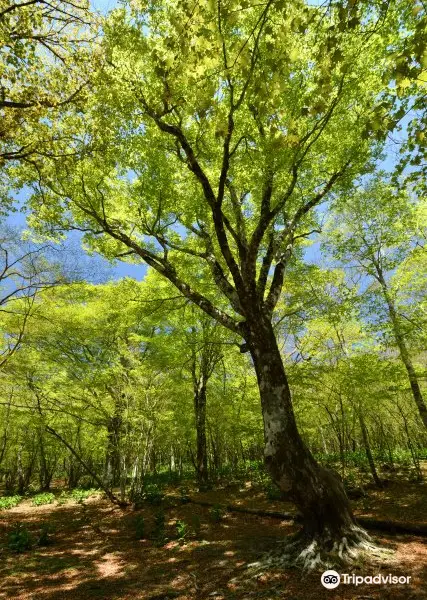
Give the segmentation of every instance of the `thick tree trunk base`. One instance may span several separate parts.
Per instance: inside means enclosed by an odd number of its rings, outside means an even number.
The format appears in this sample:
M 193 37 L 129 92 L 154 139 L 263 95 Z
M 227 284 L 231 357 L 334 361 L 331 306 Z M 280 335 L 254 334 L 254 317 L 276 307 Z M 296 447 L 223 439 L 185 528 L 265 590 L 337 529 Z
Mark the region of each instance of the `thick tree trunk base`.
M 367 532 L 356 525 L 352 525 L 340 532 L 328 533 L 327 528 L 322 535 L 311 536 L 303 530 L 298 533 L 289 540 L 280 543 L 280 547 L 276 550 L 266 553 L 260 560 L 249 565 L 250 569 L 254 571 L 256 576 L 266 568 L 297 568 L 304 571 L 321 570 L 337 567 L 349 566 L 363 562 L 370 564 L 374 563 L 389 564 L 393 562 L 393 550 L 377 546 Z

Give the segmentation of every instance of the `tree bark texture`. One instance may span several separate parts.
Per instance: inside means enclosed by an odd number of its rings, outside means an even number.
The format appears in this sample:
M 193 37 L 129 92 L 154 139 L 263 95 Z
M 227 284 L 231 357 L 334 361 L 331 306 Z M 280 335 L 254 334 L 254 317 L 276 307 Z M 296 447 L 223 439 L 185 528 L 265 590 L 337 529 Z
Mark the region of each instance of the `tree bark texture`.
M 298 431 L 293 410 L 291 395 L 285 371 L 273 328 L 269 320 L 258 318 L 247 324 L 247 340 L 256 371 L 260 393 L 264 426 L 265 451 L 264 456 L 266 467 L 275 483 L 297 506 L 303 516 L 303 532 L 309 537 L 337 539 L 355 524 L 351 508 L 342 483 L 338 474 L 319 465 L 303 441 Z

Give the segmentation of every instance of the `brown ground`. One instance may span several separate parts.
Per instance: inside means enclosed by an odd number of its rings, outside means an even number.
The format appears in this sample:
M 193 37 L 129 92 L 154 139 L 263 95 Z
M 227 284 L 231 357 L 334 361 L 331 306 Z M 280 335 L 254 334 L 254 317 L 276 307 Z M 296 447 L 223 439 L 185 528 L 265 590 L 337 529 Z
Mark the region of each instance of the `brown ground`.
M 149 506 L 138 512 L 114 508 L 101 498 L 93 497 L 81 505 L 70 503 L 62 506 L 52 505 L 34 507 L 27 501 L 12 509 L 0 512 L 0 599 L 63 600 L 103 599 L 138 600 L 242 600 L 263 599 L 311 600 L 340 599 L 350 600 L 381 599 L 427 599 L 427 539 L 410 536 L 378 536 L 380 544 L 396 549 L 395 564 L 381 568 L 360 564 L 355 572 L 362 575 L 375 574 L 411 575 L 412 582 L 410 586 L 396 585 L 342 585 L 333 591 L 321 587 L 319 572 L 303 577 L 299 571 L 271 569 L 254 577 L 247 569 L 248 564 L 258 559 L 262 551 L 274 547 L 296 528 L 289 522 L 230 512 L 220 523 L 212 523 L 208 508 L 192 504 L 169 506 L 166 511 L 168 539 L 176 538 L 174 522 L 177 518 L 190 523 L 197 513 L 202 525 L 200 539 L 181 544 L 173 540 L 158 548 L 151 540 L 135 540 L 135 517 L 143 513 L 148 536 L 153 526 L 155 507 Z M 354 503 L 358 514 L 408 522 L 426 522 L 427 485 L 398 483 L 382 491 L 370 492 L 369 497 Z M 201 499 L 225 504 L 230 503 L 251 507 L 290 512 L 293 507 L 283 502 L 270 502 L 248 482 L 222 490 L 196 495 Z M 54 544 L 45 548 L 35 548 L 20 555 L 10 554 L 5 543 L 8 532 L 17 521 L 24 523 L 36 535 L 43 523 L 48 522 L 55 527 Z

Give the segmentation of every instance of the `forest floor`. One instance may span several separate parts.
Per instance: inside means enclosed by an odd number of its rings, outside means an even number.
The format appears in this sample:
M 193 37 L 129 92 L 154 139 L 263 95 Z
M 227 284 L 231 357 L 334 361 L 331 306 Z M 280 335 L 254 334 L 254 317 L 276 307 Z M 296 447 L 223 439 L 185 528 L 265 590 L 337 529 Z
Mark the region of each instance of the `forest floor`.
M 233 512 L 225 513 L 220 522 L 214 522 L 209 507 L 169 500 L 165 502 L 166 537 L 169 541 L 159 547 L 151 539 L 135 539 L 137 515 L 143 515 L 148 538 L 153 528 L 158 507 L 146 504 L 140 511 L 116 509 L 99 496 L 93 496 L 81 504 L 71 502 L 61 505 L 53 504 L 35 507 L 28 499 L 10 510 L 0 511 L 0 599 L 30 600 L 81 600 L 85 599 L 156 600 L 274 600 L 308 600 L 427 599 L 427 538 L 408 535 L 391 535 L 372 532 L 379 544 L 395 550 L 392 564 L 377 566 L 359 563 L 351 572 L 361 575 L 389 574 L 411 576 L 411 585 L 341 585 L 333 590 L 324 589 L 320 582 L 320 573 L 313 573 L 302 576 L 298 570 L 267 569 L 254 575 L 247 565 L 258 560 L 264 551 L 280 547 L 280 543 L 298 528 L 290 521 Z M 401 522 L 427 523 L 427 484 L 397 482 L 382 490 L 370 491 L 369 496 L 353 502 L 356 514 Z M 192 499 L 227 505 L 232 504 L 254 509 L 293 512 L 293 506 L 283 501 L 270 501 L 248 481 L 204 493 L 191 493 Z M 46 522 L 54 529 L 52 545 L 37 547 L 21 554 L 12 554 L 7 548 L 7 535 L 18 521 L 35 535 Z M 191 537 L 181 542 L 176 539 L 176 520 L 201 523 L 198 539 Z

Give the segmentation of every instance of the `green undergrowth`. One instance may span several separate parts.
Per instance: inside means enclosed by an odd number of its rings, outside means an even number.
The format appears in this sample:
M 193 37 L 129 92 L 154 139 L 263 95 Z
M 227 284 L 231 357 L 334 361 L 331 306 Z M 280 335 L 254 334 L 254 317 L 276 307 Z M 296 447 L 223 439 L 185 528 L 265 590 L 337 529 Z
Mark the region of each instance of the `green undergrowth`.
M 7 547 L 10 552 L 17 554 L 23 553 L 35 547 L 45 547 L 50 545 L 55 542 L 53 535 L 55 531 L 54 527 L 49 523 L 43 523 L 38 533 L 31 533 L 25 524 L 17 522 L 7 536 Z
M 11 508 L 18 505 L 21 501 L 23 497 L 19 495 L 12 495 L 14 496 L 10 496 L 0 497 L 0 510 L 10 509 Z
M 49 492 L 44 492 L 36 495 L 32 498 L 32 502 L 33 506 L 40 506 L 44 505 L 51 504 L 55 501 L 55 496 L 53 493 Z
M 62 505 L 70 501 L 74 501 L 82 504 L 86 499 L 100 492 L 99 490 L 94 488 L 90 489 L 83 489 L 77 488 L 69 491 L 62 491 L 58 496 L 51 492 L 43 492 L 32 495 L 18 495 L 4 496 L 0 497 L 0 510 L 6 510 L 14 507 L 20 504 L 22 501 L 27 499 L 31 501 L 32 506 L 42 506 L 57 503 L 58 505 Z
M 70 492 L 68 496 L 71 500 L 75 500 L 79 503 L 83 503 L 83 501 L 96 494 L 100 491 L 97 488 L 85 489 L 76 488 Z
M 99 490 L 94 488 L 88 489 L 75 488 L 75 489 L 68 491 L 62 491 L 60 495 L 56 498 L 58 505 L 63 505 L 70 501 L 74 501 L 81 504 L 87 499 L 95 494 L 99 493 Z

